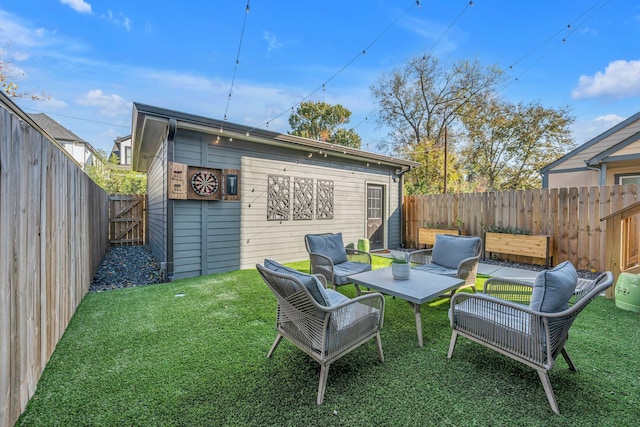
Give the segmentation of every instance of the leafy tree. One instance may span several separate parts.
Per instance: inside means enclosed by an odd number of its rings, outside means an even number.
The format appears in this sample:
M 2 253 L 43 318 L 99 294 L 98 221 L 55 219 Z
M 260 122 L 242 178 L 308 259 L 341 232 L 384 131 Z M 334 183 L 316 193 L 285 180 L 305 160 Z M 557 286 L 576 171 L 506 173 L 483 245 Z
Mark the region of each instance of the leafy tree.
M 112 194 L 116 193 L 125 194 L 146 194 L 147 180 L 146 174 L 122 168 L 118 163 L 118 158 L 112 155 L 107 163 L 94 166 L 87 166 L 85 169 L 86 173 L 102 188 L 108 193 Z M 102 153 L 104 158 L 107 158 L 106 153 Z
M 423 190 L 428 193 L 447 191 L 459 188 L 455 184 L 461 182 L 456 165 L 455 147 L 457 142 L 454 128 L 465 105 L 475 102 L 488 96 L 497 83 L 501 81 L 503 73 L 498 67 L 482 68 L 478 62 L 460 61 L 448 69 L 443 67 L 436 58 L 430 55 L 421 55 L 412 59 L 403 67 L 388 74 L 384 73 L 370 89 L 379 106 L 379 122 L 392 129 L 392 146 L 380 147 L 391 153 L 418 161 L 423 165 L 408 174 L 406 183 L 410 187 L 420 183 Z M 455 178 L 451 181 L 454 185 L 445 189 L 445 176 Z M 445 151 L 447 155 L 446 166 L 444 159 Z
M 558 153 L 564 153 L 574 148 L 574 143 L 570 135 L 569 127 L 573 121 L 567 109 L 557 109 L 545 108 L 538 103 L 522 104 L 514 104 L 493 98 L 479 105 L 469 106 L 461 118 L 464 124 L 468 141 L 462 153 L 468 161 L 464 163 L 469 174 L 474 176 L 481 190 L 500 190 L 534 188 L 540 187 L 541 182 L 538 170 L 558 158 Z
M 292 129 L 290 134 L 358 149 L 361 147 L 361 139 L 354 129 L 347 129 L 340 127 L 350 122 L 351 112 L 340 104 L 332 105 L 323 102 L 319 102 L 308 101 L 300 103 L 296 111 L 291 114 L 289 118 L 289 123 Z
M 29 94 L 25 92 L 19 92 L 19 87 L 13 80 L 20 75 L 18 74 L 14 74 L 13 70 L 12 63 L 2 59 L 7 49 L 0 49 L 0 87 L 5 94 L 11 98 L 30 98 L 35 101 L 40 100 L 46 100 L 51 98 L 47 94 L 43 92 L 40 94 Z

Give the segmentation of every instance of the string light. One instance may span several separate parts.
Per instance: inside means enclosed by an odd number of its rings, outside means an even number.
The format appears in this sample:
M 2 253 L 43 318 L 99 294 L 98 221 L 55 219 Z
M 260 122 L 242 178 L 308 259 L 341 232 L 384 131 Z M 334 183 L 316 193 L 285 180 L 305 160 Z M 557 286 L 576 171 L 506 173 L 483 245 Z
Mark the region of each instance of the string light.
M 601 9 L 611 0 L 599 0 L 588 8 L 572 21 L 564 27 L 557 31 L 537 46 L 521 57 L 509 67 L 510 70 L 514 70 L 515 66 L 546 45 L 559 36 L 564 30 L 569 32 L 560 40 L 555 43 L 526 68 L 510 81 L 497 91 L 499 92 L 507 88 L 512 82 L 518 82 L 523 75 L 550 53 L 558 46 L 562 44 L 566 44 L 570 36 L 571 36 L 581 27 L 587 22 Z M 574 27 L 575 23 L 581 21 L 579 20 L 583 19 L 578 25 Z
M 247 2 L 245 10 L 245 14 L 241 31 L 237 54 L 230 88 L 225 109 L 224 114 L 224 120 L 227 121 L 227 115 L 231 99 L 236 76 L 238 67 L 241 61 L 239 61 L 246 24 L 247 19 L 250 9 L 250 0 L 247 0 Z
M 296 106 L 298 106 L 311 97 L 320 90 L 326 90 L 326 86 L 339 75 L 368 50 L 405 16 L 413 7 L 420 7 L 420 1 L 415 1 L 395 20 L 388 26 L 371 42 L 355 56 L 324 82 L 314 90 L 291 107 L 292 112 Z M 280 117 L 290 110 L 287 109 L 276 115 L 266 122 L 251 129 L 249 132 L 264 126 L 270 121 L 272 121 Z

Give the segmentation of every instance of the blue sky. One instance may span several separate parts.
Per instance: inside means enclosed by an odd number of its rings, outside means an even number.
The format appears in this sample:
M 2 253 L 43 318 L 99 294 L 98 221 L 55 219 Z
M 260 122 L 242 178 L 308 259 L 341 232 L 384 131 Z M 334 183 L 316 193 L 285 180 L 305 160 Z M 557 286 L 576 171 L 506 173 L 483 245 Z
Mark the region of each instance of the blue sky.
M 633 0 L 541 0 L 537 1 L 485 0 L 440 0 L 436 1 L 392 0 L 351 1 L 223 0 L 173 2 L 141 0 L 0 0 L 0 47 L 4 48 L 3 60 L 22 91 L 47 93 L 51 98 L 45 102 L 17 101 L 26 112 L 45 112 L 97 148 L 110 151 L 115 137 L 130 134 L 132 101 L 205 116 L 229 121 L 252 126 L 287 132 L 290 109 L 303 99 L 341 104 L 353 112 L 350 125 L 363 137 L 363 149 L 374 151 L 378 142 L 386 138 L 386 131 L 377 127 L 374 102 L 368 88 L 383 74 L 403 65 L 412 57 L 432 51 L 445 66 L 462 59 L 477 60 L 486 67 L 495 64 L 508 71 L 510 84 L 500 92 L 509 102 L 539 102 L 546 107 L 569 107 L 576 120 L 572 130 L 579 145 L 640 110 L 640 2 Z

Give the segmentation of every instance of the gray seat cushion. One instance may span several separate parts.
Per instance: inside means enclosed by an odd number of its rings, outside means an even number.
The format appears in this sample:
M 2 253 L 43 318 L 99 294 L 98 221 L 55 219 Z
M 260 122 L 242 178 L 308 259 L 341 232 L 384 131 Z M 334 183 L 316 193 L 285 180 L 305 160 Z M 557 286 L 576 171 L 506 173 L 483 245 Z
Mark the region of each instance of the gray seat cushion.
M 340 304 L 344 302 L 349 301 L 349 298 L 339 292 L 336 291 L 332 289 L 325 289 L 325 291 L 328 297 L 330 303 L 328 307 L 332 307 Z
M 320 281 L 313 275 L 307 274 L 285 266 L 275 261 L 268 259 L 264 259 L 264 266 L 270 270 L 280 273 L 289 275 L 299 280 L 307 289 L 318 304 L 326 307 L 331 305 L 330 299 Z
M 539 334 L 534 334 L 531 323 L 531 316 L 525 312 L 502 306 L 493 308 L 485 304 L 471 304 L 469 300 L 456 305 L 454 312 L 456 314 L 453 320 L 457 323 L 463 321 L 457 316 L 465 316 L 464 324 L 473 324 L 472 330 L 465 330 L 474 335 L 478 334 L 482 331 L 490 331 L 490 335 L 493 339 L 492 344 L 502 348 L 509 348 L 513 346 L 513 342 L 530 343 L 541 348 L 544 342 L 544 336 L 543 329 L 538 328 Z M 449 319 L 452 319 L 452 312 L 449 308 Z M 492 297 L 491 299 L 499 300 L 498 298 Z
M 413 267 L 414 269 L 436 274 L 452 277 L 457 277 L 457 268 L 448 268 L 441 265 L 430 263 L 427 264 L 419 265 Z
M 371 269 L 371 264 L 347 261 L 340 264 L 334 264 L 334 283 L 337 285 L 343 285 L 349 283 L 348 276 L 372 270 Z
M 576 287 L 578 278 L 575 268 L 569 261 L 565 261 L 552 269 L 541 271 L 536 277 L 533 288 L 530 305 L 531 309 L 536 311 L 549 313 L 562 311 L 569 308 L 568 303 L 574 292 Z
M 348 260 L 346 251 L 341 233 L 334 233 L 336 234 L 320 235 L 305 235 L 310 253 L 315 253 L 329 257 L 335 265 L 346 262 Z
M 460 262 L 469 257 L 479 256 L 481 244 L 481 239 L 477 237 L 462 237 L 453 235 L 437 234 L 432 253 L 432 263 L 441 265 L 451 269 L 457 269 Z

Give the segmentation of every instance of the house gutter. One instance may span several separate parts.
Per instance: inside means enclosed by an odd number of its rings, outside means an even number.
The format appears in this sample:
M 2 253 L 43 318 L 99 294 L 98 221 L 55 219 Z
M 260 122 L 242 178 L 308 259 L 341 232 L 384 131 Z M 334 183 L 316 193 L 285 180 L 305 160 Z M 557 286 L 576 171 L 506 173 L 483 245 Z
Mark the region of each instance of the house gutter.
M 175 200 L 167 198 L 167 225 L 166 258 L 166 279 L 170 282 L 174 280 L 174 206 Z M 167 155 L 166 153 L 167 162 L 174 162 L 174 148 L 175 136 L 177 128 L 177 121 L 171 117 L 168 122 L 167 147 Z M 168 168 L 168 164 L 165 163 L 164 168 Z

